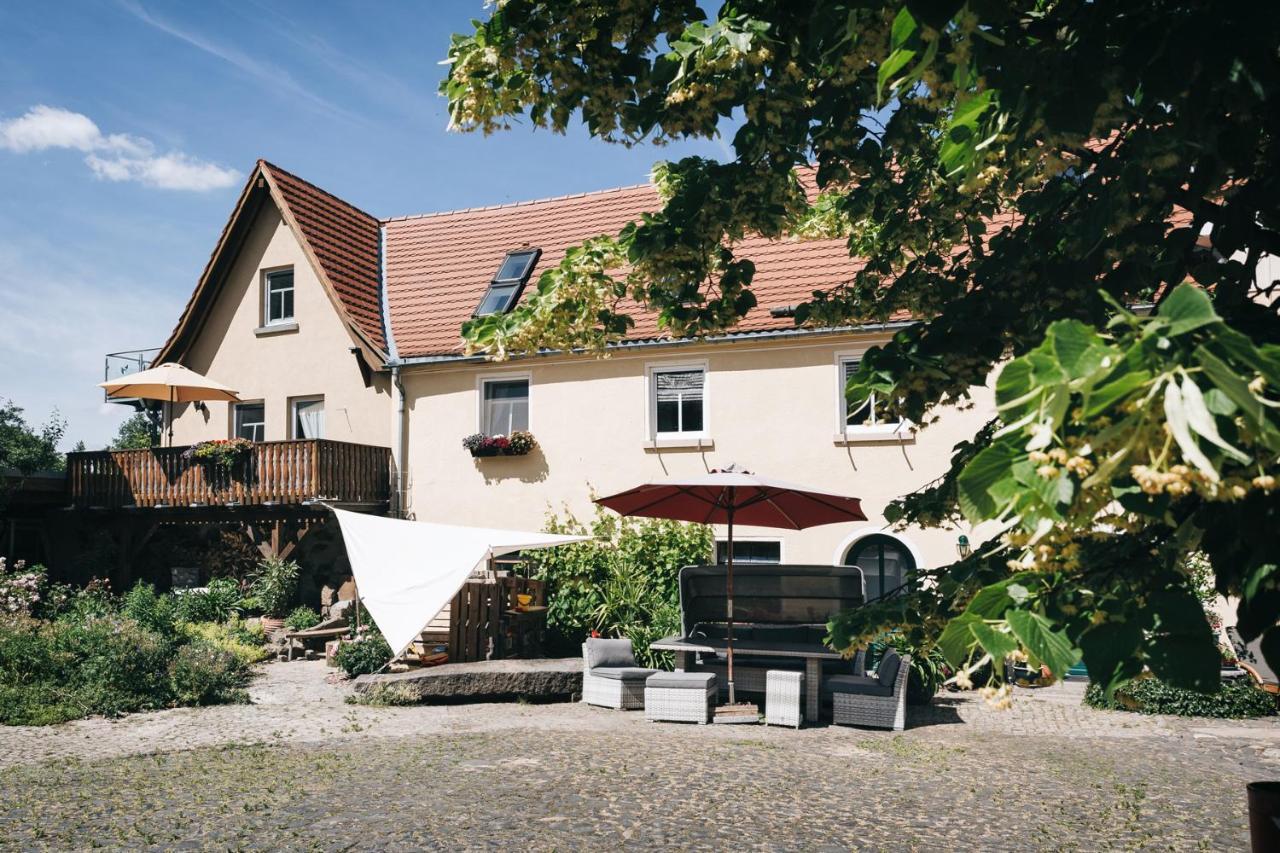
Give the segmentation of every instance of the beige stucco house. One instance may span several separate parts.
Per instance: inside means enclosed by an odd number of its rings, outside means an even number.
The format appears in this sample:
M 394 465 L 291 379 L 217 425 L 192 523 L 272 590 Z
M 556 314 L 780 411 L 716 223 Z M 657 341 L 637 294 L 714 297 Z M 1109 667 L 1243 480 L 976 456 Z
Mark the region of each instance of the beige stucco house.
M 487 208 L 391 219 L 376 218 L 272 165 L 258 162 L 200 281 L 158 361 L 178 361 L 238 390 L 243 403 L 180 408 L 174 415 L 176 443 L 240 436 L 260 441 L 323 438 L 392 448 L 393 511 L 421 520 L 538 529 L 550 510 L 589 518 L 592 497 L 658 478 L 737 464 L 749 470 L 862 498 L 869 522 L 794 532 L 741 528 L 737 559 L 817 563 L 856 561 L 871 569 L 869 586 L 891 585 L 907 566 L 931 567 L 954 560 L 961 530 L 888 530 L 882 518 L 886 503 L 941 476 L 957 441 L 970 436 L 992 413 L 990 392 L 977 388 L 975 407 L 948 412 L 926 429 L 888 421 L 873 406 L 849 413 L 842 393 L 844 373 L 868 347 L 887 338 L 899 324 L 837 329 L 796 329 L 789 310 L 816 289 L 836 285 L 856 269 L 841 240 L 750 241 L 740 252 L 756 261 L 758 305 L 732 334 L 704 341 L 672 340 L 642 311 L 630 339 L 612 348 L 607 358 L 555 353 L 497 363 L 463 354 L 459 328 L 469 316 L 517 305 L 525 285 L 560 260 L 566 248 L 598 234 L 611 233 L 659 204 L 653 188 L 644 186 Z M 539 446 L 526 456 L 473 458 L 461 443 L 470 433 L 501 434 L 529 430 Z

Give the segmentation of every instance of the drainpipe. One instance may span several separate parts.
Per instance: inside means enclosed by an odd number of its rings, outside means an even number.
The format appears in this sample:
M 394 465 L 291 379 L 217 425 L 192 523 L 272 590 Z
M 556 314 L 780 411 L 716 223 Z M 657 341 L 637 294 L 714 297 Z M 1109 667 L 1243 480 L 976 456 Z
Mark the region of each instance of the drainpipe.
M 403 518 L 406 514 L 405 500 L 406 490 L 407 444 L 407 432 L 405 428 L 406 409 L 405 394 L 401 374 L 401 368 L 398 363 L 392 365 L 392 381 L 397 397 L 395 440 L 397 459 L 394 494 L 395 498 L 393 513 L 396 517 Z
M 406 411 L 404 388 L 401 375 L 402 362 L 399 358 L 391 322 L 390 306 L 386 286 L 386 228 L 383 224 L 379 230 L 379 297 L 382 321 L 389 357 L 385 365 L 391 368 L 391 383 L 397 398 L 394 451 L 396 468 L 392 484 L 392 501 L 391 512 L 393 517 L 404 518 L 407 513 L 406 504 L 407 484 L 407 432 L 405 427 Z

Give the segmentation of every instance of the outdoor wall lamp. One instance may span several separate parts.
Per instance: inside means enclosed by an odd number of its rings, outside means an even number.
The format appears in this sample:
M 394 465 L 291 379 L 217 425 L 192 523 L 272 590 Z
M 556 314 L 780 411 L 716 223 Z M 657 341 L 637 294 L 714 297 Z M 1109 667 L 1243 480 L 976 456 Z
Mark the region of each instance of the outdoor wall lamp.
M 972 549 L 968 537 L 962 534 L 958 538 L 956 547 L 957 552 L 961 559 L 967 559 L 972 553 Z

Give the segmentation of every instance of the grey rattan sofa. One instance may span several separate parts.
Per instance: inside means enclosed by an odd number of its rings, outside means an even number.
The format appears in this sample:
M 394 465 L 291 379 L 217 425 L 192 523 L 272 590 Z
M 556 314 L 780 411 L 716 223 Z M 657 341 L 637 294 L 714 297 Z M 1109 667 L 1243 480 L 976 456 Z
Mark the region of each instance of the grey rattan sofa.
M 889 728 L 899 731 L 905 727 L 906 692 L 911 660 L 910 655 L 900 656 L 891 648 L 881 661 L 874 676 L 856 675 L 839 675 L 830 677 L 826 684 L 832 694 L 833 722 L 837 724 Z
M 631 639 L 615 639 L 589 638 L 583 645 L 584 664 L 583 681 L 583 703 L 617 709 L 631 710 L 644 708 L 644 692 L 646 680 L 658 670 L 636 666 Z

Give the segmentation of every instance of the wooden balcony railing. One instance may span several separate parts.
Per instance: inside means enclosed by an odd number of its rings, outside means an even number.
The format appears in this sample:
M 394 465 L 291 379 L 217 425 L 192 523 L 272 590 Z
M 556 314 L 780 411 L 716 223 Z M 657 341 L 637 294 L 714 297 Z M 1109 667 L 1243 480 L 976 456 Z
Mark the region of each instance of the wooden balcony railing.
M 319 439 L 256 443 L 248 458 L 230 470 L 182 457 L 186 447 L 68 453 L 67 458 L 67 482 L 72 504 L 78 507 L 234 506 L 272 503 L 295 504 L 316 499 L 348 504 L 376 504 L 390 501 L 390 448 Z

